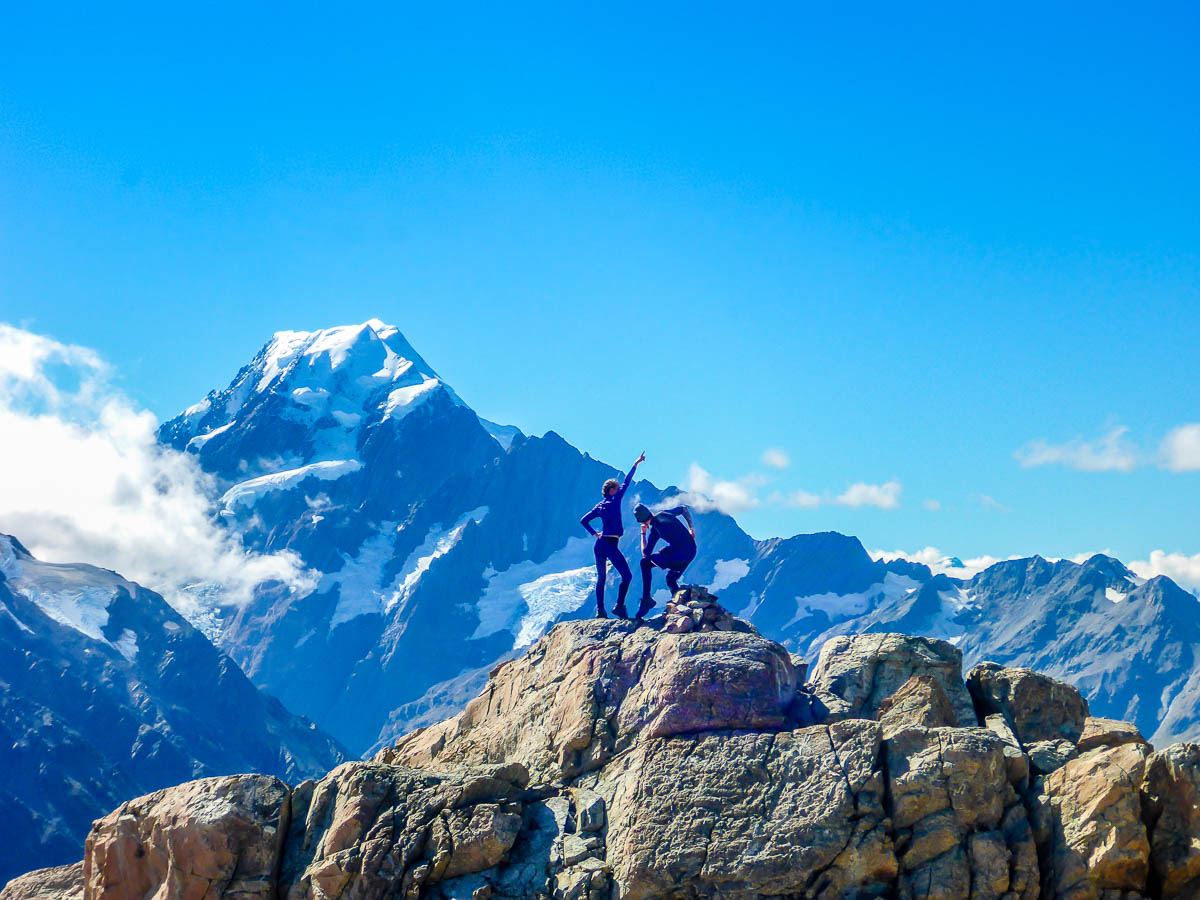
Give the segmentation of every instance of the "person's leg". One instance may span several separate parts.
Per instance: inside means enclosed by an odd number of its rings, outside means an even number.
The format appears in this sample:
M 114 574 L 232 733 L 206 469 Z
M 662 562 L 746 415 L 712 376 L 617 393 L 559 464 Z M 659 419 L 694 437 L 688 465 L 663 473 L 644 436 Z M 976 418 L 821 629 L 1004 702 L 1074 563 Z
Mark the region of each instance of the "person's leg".
M 679 579 L 687 568 L 695 558 L 695 551 L 688 553 L 684 553 L 676 555 L 667 568 L 666 582 L 673 595 L 680 590 Z
M 614 608 L 615 614 L 622 618 L 629 618 L 625 604 L 626 598 L 632 578 L 632 574 L 627 562 L 616 541 L 611 541 L 612 546 L 609 554 L 609 558 L 620 577 L 618 600 Z
M 604 592 L 607 573 L 607 567 L 602 538 L 595 541 L 594 553 L 597 571 L 596 596 L 596 616 L 602 618 L 607 618 L 604 606 Z
M 643 557 L 640 564 L 642 575 L 642 600 L 643 604 L 647 604 L 650 600 L 652 579 L 652 573 L 654 565 L 650 558 Z

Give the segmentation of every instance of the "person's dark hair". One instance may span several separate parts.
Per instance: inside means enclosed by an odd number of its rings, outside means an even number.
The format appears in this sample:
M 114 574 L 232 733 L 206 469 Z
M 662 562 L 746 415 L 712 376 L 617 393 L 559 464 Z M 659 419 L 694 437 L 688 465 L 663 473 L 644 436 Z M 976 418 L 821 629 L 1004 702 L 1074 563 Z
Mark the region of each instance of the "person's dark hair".
M 615 490 L 619 488 L 620 484 L 616 479 L 610 478 L 604 482 L 602 489 L 602 494 L 606 497 Z
M 638 503 L 634 508 L 633 513 L 636 520 L 640 523 L 648 523 L 652 517 L 651 513 L 648 507 L 641 503 Z

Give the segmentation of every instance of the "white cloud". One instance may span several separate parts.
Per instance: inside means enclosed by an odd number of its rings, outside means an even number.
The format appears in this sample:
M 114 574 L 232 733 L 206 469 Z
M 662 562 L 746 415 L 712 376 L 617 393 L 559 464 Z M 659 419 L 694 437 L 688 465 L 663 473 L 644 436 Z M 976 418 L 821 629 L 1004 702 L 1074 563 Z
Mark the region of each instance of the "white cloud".
M 880 485 L 858 482 L 850 486 L 844 492 L 833 499 L 835 504 L 851 507 L 873 506 L 882 509 L 893 509 L 898 507 L 902 487 L 899 481 L 893 480 Z
M 1195 592 L 1200 589 L 1200 554 L 1188 556 L 1182 553 L 1170 553 L 1155 549 L 1150 554 L 1149 560 L 1137 560 L 1129 562 L 1127 567 L 1141 577 L 1149 579 L 1161 575 L 1167 576 L 1189 591 Z
M 922 505 L 926 510 L 935 512 L 941 510 L 941 504 L 937 499 L 927 498 L 922 501 Z
M 196 611 L 191 595 L 201 591 L 229 603 L 244 603 L 263 582 L 281 581 L 306 590 L 316 582 L 294 553 L 256 554 L 245 551 L 236 535 L 213 521 L 212 483 L 191 457 L 160 446 L 155 439 L 156 420 L 110 384 L 110 367 L 89 348 L 68 345 L 0 322 L 0 484 L 0 530 L 14 535 L 39 557 L 52 562 L 86 562 L 112 569 L 161 593 L 185 613 Z
M 1128 430 L 1125 426 L 1116 426 L 1094 441 L 1086 441 L 1080 436 L 1065 443 L 1053 444 L 1041 439 L 1033 441 L 1013 454 L 1025 468 L 1054 464 L 1059 464 L 1082 471 L 1131 471 L 1138 463 L 1137 450 L 1124 438 Z
M 972 499 L 984 508 L 1000 512 L 1011 512 L 1010 508 L 1002 504 L 990 495 L 984 494 L 975 494 Z
M 767 466 L 778 469 L 786 469 L 790 464 L 790 456 L 782 449 L 773 447 L 765 450 L 762 455 L 762 462 Z
M 1161 464 L 1170 471 L 1179 472 L 1200 471 L 1200 424 L 1187 424 L 1175 428 L 1168 433 L 1162 443 L 1160 450 Z
M 786 494 L 776 493 L 769 498 L 772 502 L 782 505 L 795 508 L 817 508 L 823 502 L 821 496 L 802 490 L 796 490 Z
M 698 464 L 693 462 L 689 468 L 685 491 L 663 501 L 666 506 L 682 502 L 701 512 L 716 510 L 731 515 L 757 507 L 760 503 L 753 490 L 763 482 L 760 475 L 751 475 L 737 481 L 732 481 L 716 479 Z

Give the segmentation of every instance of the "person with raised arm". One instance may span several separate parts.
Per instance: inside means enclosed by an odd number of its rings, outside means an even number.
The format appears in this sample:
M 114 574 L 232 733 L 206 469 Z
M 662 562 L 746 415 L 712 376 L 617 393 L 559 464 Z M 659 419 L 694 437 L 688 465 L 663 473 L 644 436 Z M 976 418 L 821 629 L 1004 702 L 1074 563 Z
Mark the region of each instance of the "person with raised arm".
M 634 514 L 642 529 L 642 557 L 641 564 L 643 592 L 636 618 L 640 619 L 656 604 L 651 598 L 651 584 L 653 567 L 665 569 L 667 586 L 673 595 L 679 591 L 679 578 L 694 559 L 697 552 L 694 521 L 689 507 L 683 505 L 654 514 L 644 505 L 639 503 L 634 510 Z M 660 538 L 666 542 L 662 550 L 655 552 L 655 546 Z M 687 521 L 686 529 L 679 519 L 680 515 Z
M 626 475 L 623 484 L 612 478 L 605 481 L 602 487 L 602 500 L 579 520 L 584 528 L 595 537 L 594 553 L 597 571 L 596 598 L 596 617 L 608 618 L 604 604 L 605 583 L 607 576 L 607 566 L 610 561 L 620 576 L 618 600 L 612 611 L 620 618 L 628 618 L 625 600 L 633 574 L 619 546 L 619 540 L 623 533 L 621 503 L 638 466 L 645 458 L 643 451 Z M 601 527 L 599 532 L 591 525 L 591 521 L 600 518 Z

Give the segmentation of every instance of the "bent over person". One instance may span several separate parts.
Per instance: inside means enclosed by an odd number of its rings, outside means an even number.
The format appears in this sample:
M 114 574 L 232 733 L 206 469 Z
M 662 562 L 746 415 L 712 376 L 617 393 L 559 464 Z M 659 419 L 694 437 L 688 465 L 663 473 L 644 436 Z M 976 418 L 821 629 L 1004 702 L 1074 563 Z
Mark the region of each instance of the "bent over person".
M 621 513 L 621 502 L 638 466 L 646 458 L 642 452 L 620 485 L 615 479 L 607 479 L 602 486 L 603 499 L 579 520 L 584 528 L 596 538 L 594 552 L 597 570 L 596 598 L 597 618 L 608 618 L 604 605 L 604 594 L 607 575 L 607 563 L 611 561 L 620 577 L 618 600 L 613 613 L 622 618 L 628 618 L 625 601 L 632 575 L 626 560 L 619 547 L 619 540 L 623 533 Z M 595 518 L 601 519 L 601 529 L 598 533 L 590 523 Z
M 665 570 L 667 585 L 673 596 L 679 589 L 678 579 L 696 556 L 695 528 L 690 509 L 682 505 L 653 515 L 645 505 L 639 503 L 634 510 L 635 517 L 641 525 L 643 558 L 641 562 L 643 591 L 637 617 L 642 618 L 655 604 L 651 597 L 652 570 L 656 566 Z M 666 544 L 662 550 L 653 552 L 660 537 Z M 687 528 L 678 520 L 681 515 L 687 522 Z

